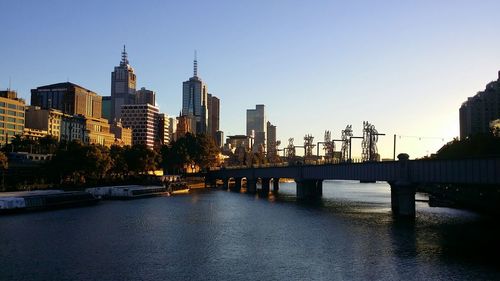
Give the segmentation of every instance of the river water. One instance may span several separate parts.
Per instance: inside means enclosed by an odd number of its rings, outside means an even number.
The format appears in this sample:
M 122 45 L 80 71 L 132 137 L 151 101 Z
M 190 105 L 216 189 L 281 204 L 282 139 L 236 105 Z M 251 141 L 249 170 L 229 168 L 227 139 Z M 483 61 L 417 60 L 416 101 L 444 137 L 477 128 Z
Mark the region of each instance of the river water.
M 363 184 L 355 182 L 332 181 L 324 183 L 323 200 L 313 203 L 298 203 L 295 198 L 295 184 L 283 183 L 279 192 L 267 198 L 219 190 L 200 190 L 184 196 L 150 198 L 127 201 L 105 201 L 96 206 L 4 216 L 0 216 L 0 280 L 429 280 L 500 280 L 500 263 L 497 258 L 500 249 L 498 221 L 466 211 L 428 207 L 426 203 L 417 203 L 417 216 L 414 223 L 394 220 L 391 215 L 389 186 L 385 183 Z

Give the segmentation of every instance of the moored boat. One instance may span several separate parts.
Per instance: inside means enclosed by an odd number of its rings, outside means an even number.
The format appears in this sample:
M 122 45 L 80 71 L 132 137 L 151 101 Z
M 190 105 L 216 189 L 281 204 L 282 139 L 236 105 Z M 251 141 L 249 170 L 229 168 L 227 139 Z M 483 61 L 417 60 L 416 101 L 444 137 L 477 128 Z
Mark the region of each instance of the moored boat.
M 172 196 L 172 195 L 185 194 L 189 193 L 190 189 L 186 182 L 181 182 L 174 182 L 168 183 L 167 188 L 167 195 Z

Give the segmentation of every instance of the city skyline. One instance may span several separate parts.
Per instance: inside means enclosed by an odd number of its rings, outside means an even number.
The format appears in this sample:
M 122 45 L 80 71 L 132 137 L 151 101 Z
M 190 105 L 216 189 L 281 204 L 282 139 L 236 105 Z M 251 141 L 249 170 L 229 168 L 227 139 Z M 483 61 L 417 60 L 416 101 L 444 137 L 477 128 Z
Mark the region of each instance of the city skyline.
M 214 3 L 190 2 L 179 4 L 151 2 L 140 5 L 115 5 L 90 1 L 76 5 L 57 1 L 43 4 L 29 1 L 20 3 L 0 3 L 1 10 L 8 11 L 3 34 L 7 44 L 0 46 L 0 88 L 8 88 L 10 76 L 13 89 L 18 91 L 19 96 L 29 101 L 29 90 L 38 86 L 67 81 L 82 85 L 103 96 L 110 95 L 109 74 L 118 61 L 122 45 L 127 45 L 128 58 L 136 73 L 138 86 L 152 89 L 158 93 L 157 101 L 163 112 L 175 116 L 181 107 L 182 82 L 191 72 L 192 51 L 197 48 L 201 75 L 221 101 L 220 127 L 226 136 L 245 133 L 245 110 L 257 104 L 266 104 L 268 117 L 279 128 L 277 139 L 283 143 L 292 136 L 300 146 L 304 135 L 311 134 L 320 142 L 325 130 L 331 130 L 333 138 L 339 138 L 341 129 L 352 123 L 355 136 L 362 134 L 362 121 L 368 121 L 387 136 L 379 138 L 379 150 L 383 158 L 392 158 L 392 134 L 404 136 L 397 143 L 398 152 L 408 152 L 412 158 L 431 153 L 459 134 L 459 109 L 462 102 L 484 88 L 487 83 L 495 79 L 500 65 L 500 54 L 495 50 L 497 21 L 494 14 L 500 3 L 485 1 L 479 4 L 458 1 L 437 3 L 422 1 L 414 3 L 371 2 L 341 3 L 318 1 L 314 3 L 248 2 L 236 7 L 224 1 Z M 134 21 L 126 29 L 114 20 L 127 13 L 148 15 L 148 20 Z M 194 11 L 194 20 L 190 23 L 181 17 L 185 11 Z M 360 154 L 361 143 L 353 142 L 353 154 Z M 81 15 L 68 16 L 71 9 L 80 9 Z M 90 13 L 94 20 L 89 22 L 80 17 Z M 54 15 L 40 21 L 40 14 Z M 60 39 L 62 29 L 67 40 Z M 200 31 L 200 37 L 191 36 Z M 224 4 L 224 11 L 217 10 Z

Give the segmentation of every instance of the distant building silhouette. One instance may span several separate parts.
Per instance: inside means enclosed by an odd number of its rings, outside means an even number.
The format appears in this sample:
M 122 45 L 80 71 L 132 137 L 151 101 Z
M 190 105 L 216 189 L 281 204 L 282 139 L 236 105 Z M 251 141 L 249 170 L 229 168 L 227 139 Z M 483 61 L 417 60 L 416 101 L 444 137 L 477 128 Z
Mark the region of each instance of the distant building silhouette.
M 114 70 L 111 74 L 111 99 L 110 122 L 120 119 L 121 115 L 121 106 L 127 104 L 134 104 L 135 102 L 136 80 L 136 76 L 133 68 L 129 65 L 128 56 L 124 45 L 122 54 L 122 58 L 120 64 L 114 68 Z
M 469 99 L 463 103 L 459 110 L 460 120 L 460 138 L 463 139 L 469 136 L 481 133 L 488 133 L 490 130 L 490 122 L 500 118 L 500 71 L 499 73 L 499 78 L 495 81 L 489 83 L 484 91 L 478 92 L 475 96 L 467 98 Z

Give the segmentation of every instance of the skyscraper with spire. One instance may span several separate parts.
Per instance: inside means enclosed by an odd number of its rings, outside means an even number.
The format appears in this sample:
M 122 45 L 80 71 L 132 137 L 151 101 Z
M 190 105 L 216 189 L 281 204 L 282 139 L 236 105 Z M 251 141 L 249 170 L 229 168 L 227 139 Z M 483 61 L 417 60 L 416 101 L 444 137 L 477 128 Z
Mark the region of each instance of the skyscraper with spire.
M 128 56 L 124 45 L 123 47 L 122 56 L 119 66 L 116 66 L 111 74 L 111 98 L 110 123 L 121 118 L 121 105 L 131 104 L 135 103 L 136 81 L 136 76 L 133 68 L 129 65 Z
M 193 128 L 194 133 L 208 133 L 208 120 L 207 97 L 208 92 L 206 84 L 198 77 L 198 63 L 197 61 L 196 50 L 193 63 L 193 76 L 187 81 L 183 82 L 182 114 L 182 115 L 187 116 L 192 116 L 196 121 L 196 128 Z

